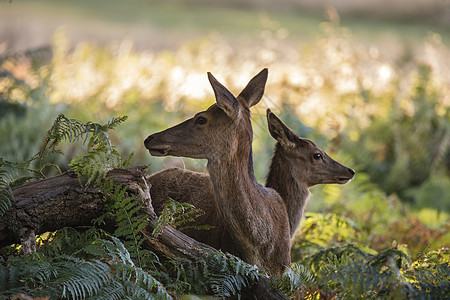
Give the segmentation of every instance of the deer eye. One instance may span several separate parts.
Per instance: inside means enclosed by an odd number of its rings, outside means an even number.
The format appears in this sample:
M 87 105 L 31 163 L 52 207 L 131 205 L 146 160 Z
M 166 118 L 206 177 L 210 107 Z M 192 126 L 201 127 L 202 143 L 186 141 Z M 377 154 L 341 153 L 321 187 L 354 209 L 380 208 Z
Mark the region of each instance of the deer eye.
M 315 153 L 313 156 L 313 157 L 315 160 L 319 160 L 322 159 L 322 155 L 319 153 Z
M 195 124 L 202 125 L 206 123 L 207 121 L 207 119 L 203 117 L 200 116 L 196 119 Z

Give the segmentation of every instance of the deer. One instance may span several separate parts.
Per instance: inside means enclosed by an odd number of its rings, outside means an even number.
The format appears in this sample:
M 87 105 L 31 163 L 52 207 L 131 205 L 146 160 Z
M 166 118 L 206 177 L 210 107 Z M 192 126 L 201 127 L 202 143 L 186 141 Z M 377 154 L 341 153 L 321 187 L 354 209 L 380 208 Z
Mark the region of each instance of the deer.
M 276 190 L 283 199 L 288 214 L 291 240 L 301 223 L 307 202 L 311 194 L 309 188 L 318 184 L 346 184 L 354 178 L 355 171 L 339 163 L 333 159 L 310 140 L 298 136 L 269 109 L 267 109 L 267 118 L 269 133 L 277 142 L 274 148 L 274 152 L 267 176 L 266 187 Z M 153 174 L 146 178 L 152 184 L 151 195 L 156 213 L 161 213 L 164 203 L 170 198 L 180 202 L 186 202 L 200 209 L 205 212 L 195 220 L 195 225 L 209 225 L 213 227 L 208 230 L 197 230 L 190 227 L 182 231 L 191 237 L 219 249 L 218 239 L 224 234 L 224 229 L 218 218 L 218 213 L 215 209 L 213 198 L 214 194 L 212 185 L 208 175 L 179 168 L 169 168 Z
M 258 103 L 263 96 L 269 70 L 265 69 L 253 77 L 237 97 L 236 97 L 208 71 L 207 75 L 217 101 L 206 110 L 196 114 L 191 118 L 166 130 L 148 136 L 145 140 L 144 145 L 152 156 L 176 156 L 207 160 L 207 167 L 214 197 L 211 197 L 220 223 L 223 229 L 218 248 L 235 255 L 247 262 L 262 267 L 270 274 L 281 274 L 290 263 L 290 237 L 288 216 L 283 200 L 277 192 L 258 183 L 254 174 L 252 154 L 253 132 L 250 117 L 250 108 Z
M 317 147 L 315 143 L 308 139 L 299 137 L 272 112 L 268 109 L 266 114 L 268 125 L 270 135 L 277 141 L 275 148 L 274 153 L 267 177 L 266 186 L 272 188 L 278 192 L 282 198 L 285 204 L 288 213 L 290 226 L 291 239 L 300 225 L 307 202 L 311 194 L 309 188 L 318 184 L 345 184 L 354 178 L 355 174 L 354 170 L 343 165 L 334 160 L 325 152 Z

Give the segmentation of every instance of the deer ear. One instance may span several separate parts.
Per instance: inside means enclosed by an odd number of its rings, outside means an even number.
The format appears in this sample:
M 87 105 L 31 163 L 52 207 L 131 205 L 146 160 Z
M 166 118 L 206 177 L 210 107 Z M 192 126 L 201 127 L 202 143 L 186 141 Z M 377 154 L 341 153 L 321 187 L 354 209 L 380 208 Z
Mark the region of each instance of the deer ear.
M 266 83 L 268 76 L 268 69 L 266 68 L 259 73 L 251 79 L 247 85 L 242 91 L 237 98 L 244 100 L 245 104 L 246 102 L 249 109 L 260 101 L 264 93 Z
M 229 117 L 233 119 L 237 119 L 240 115 L 240 108 L 238 100 L 234 97 L 230 91 L 225 87 L 208 71 L 208 78 L 213 89 L 216 99 L 217 106 L 225 112 Z
M 295 133 L 290 129 L 273 113 L 267 108 L 267 118 L 269 131 L 272 137 L 280 143 L 284 147 L 295 147 L 296 144 Z

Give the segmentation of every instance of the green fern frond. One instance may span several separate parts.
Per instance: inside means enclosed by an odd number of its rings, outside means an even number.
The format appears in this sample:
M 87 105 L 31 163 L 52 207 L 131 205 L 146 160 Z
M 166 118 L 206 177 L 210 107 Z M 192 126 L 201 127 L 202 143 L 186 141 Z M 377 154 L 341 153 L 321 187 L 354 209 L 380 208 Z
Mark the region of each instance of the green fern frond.
M 266 276 L 257 266 L 248 264 L 239 258 L 227 253 L 209 251 L 205 250 L 205 257 L 197 260 L 194 262 L 183 260 L 174 263 L 177 271 L 177 287 L 182 286 L 190 291 L 193 291 L 198 294 L 207 294 L 211 293 L 217 297 L 226 298 L 238 294 L 243 288 L 248 287 L 259 280 L 260 276 Z
M 133 259 L 136 259 L 138 266 L 142 267 L 142 259 L 141 246 L 145 239 L 141 232 L 142 229 L 147 225 L 148 221 L 147 215 L 139 213 L 143 205 L 134 197 L 126 196 L 126 187 L 119 185 L 114 187 L 112 180 L 106 180 L 103 184 L 98 187 L 102 192 L 104 196 L 104 201 L 108 212 L 107 214 L 114 217 L 117 227 L 114 233 L 114 236 L 124 239 L 125 246 L 129 249 Z
M 122 117 L 114 118 L 111 121 L 104 125 L 92 122 L 80 125 L 83 130 L 78 130 L 76 135 L 71 133 L 77 130 L 71 128 L 61 131 L 64 133 L 59 135 L 63 137 L 68 136 L 69 139 L 78 139 L 81 135 L 85 134 L 85 142 L 90 134 L 91 134 L 87 147 L 87 153 L 81 154 L 70 162 L 69 165 L 71 169 L 80 175 L 80 181 L 83 174 L 86 178 L 86 187 L 93 183 L 98 186 L 101 180 L 106 176 L 107 172 L 115 168 L 124 168 L 129 166 L 132 158 L 132 153 L 127 158 L 123 159 L 111 143 L 109 136 L 108 130 L 112 129 L 127 119 L 127 115 Z
M 116 281 L 112 281 L 109 285 L 104 286 L 98 293 L 86 299 L 95 300 L 121 300 L 125 298 L 125 290 L 121 282 Z
M 367 298 L 372 295 L 380 295 L 386 292 L 390 286 L 392 272 L 387 272 L 383 274 L 379 273 L 375 268 L 362 264 L 351 261 L 349 263 L 342 265 L 332 265 L 325 267 L 324 273 L 328 273 L 328 282 L 339 283 L 339 290 L 342 290 L 346 297 L 352 296 L 353 298 L 363 296 Z M 325 272 L 328 268 L 329 272 Z
M 1 218 L 4 214 L 11 206 L 14 201 L 14 195 L 12 191 L 11 187 L 6 178 L 7 172 L 3 169 L 2 168 L 3 164 L 1 159 L 0 162 L 0 216 Z
M 84 123 L 78 120 L 68 118 L 63 114 L 59 114 L 52 126 L 47 132 L 40 150 L 27 161 L 19 163 L 13 163 L 4 161 L 11 169 L 23 170 L 37 174 L 40 177 L 45 177 L 43 170 L 48 167 L 56 168 L 61 173 L 58 165 L 44 161 L 49 154 L 63 154 L 57 147 L 63 140 L 74 142 L 83 139 L 85 144 L 88 140 L 87 152 L 74 159 L 71 163 L 79 175 L 88 175 L 88 182 L 90 183 L 101 179 L 110 169 L 114 168 L 129 167 L 132 157 L 132 152 L 127 158 L 122 159 L 111 142 L 109 137 L 108 130 L 114 128 L 118 125 L 126 120 L 127 116 L 114 118 L 109 122 L 104 125 L 92 122 Z M 37 160 L 37 167 L 30 169 L 30 165 Z
M 450 294 L 450 253 L 449 248 L 442 248 L 438 250 L 420 254 L 415 262 L 411 264 L 411 268 L 405 272 L 405 277 L 410 280 L 415 289 L 416 297 L 421 297 L 425 298 L 430 297 L 436 297 L 437 299 L 444 298 Z
M 118 238 L 112 237 L 104 239 L 94 237 L 103 233 L 89 229 L 89 233 L 80 233 L 79 237 L 86 246 L 73 253 L 71 247 L 59 247 L 61 254 L 56 251 L 46 251 L 34 253 L 28 256 L 10 257 L 6 262 L 0 257 L 0 300 L 4 295 L 7 299 L 18 293 L 24 293 L 33 297 L 42 296 L 48 296 L 52 299 L 127 299 L 172 299 L 160 282 L 152 275 L 152 271 L 139 268 L 134 264 L 128 251 Z M 76 234 L 72 229 L 54 235 L 56 240 L 64 240 L 66 234 L 69 239 L 68 244 Z M 53 254 L 47 257 L 43 252 Z
M 395 247 L 386 249 L 371 257 L 367 262 L 369 266 L 373 266 L 378 268 L 378 269 L 382 267 L 387 265 L 391 265 L 397 268 L 407 268 L 411 262 L 411 260 L 407 254 Z
M 208 285 L 216 297 L 229 297 L 238 293 L 241 289 L 249 286 L 257 281 L 261 275 L 261 270 L 256 266 L 248 264 L 233 255 L 218 253 L 211 253 L 207 258 L 209 276 L 206 280 Z
M 271 277 L 270 281 L 272 285 L 280 288 L 287 296 L 291 297 L 300 292 L 307 286 L 313 286 L 316 284 L 315 275 L 303 265 L 296 263 L 291 266 L 287 268 L 285 272 L 280 276 L 275 276 Z
M 104 298 L 109 295 L 114 296 L 110 299 L 115 299 L 129 297 L 133 299 L 172 299 L 160 282 L 147 271 L 141 268 L 136 267 L 125 245 L 120 240 L 115 237 L 111 237 L 107 240 L 101 239 L 94 241 L 98 249 L 103 249 L 102 255 L 103 260 L 107 260 L 110 265 L 114 275 L 113 282 L 110 286 L 106 286 L 97 297 Z M 86 253 L 92 253 L 91 248 L 87 246 L 85 249 Z M 101 253 L 95 252 L 96 256 Z
M 90 149 L 95 146 L 100 147 L 105 146 L 108 148 L 112 147 L 109 136 L 108 131 L 114 128 L 122 123 L 127 120 L 128 116 L 127 115 L 119 117 L 113 117 L 113 119 L 107 123 L 103 125 L 97 123 L 91 122 L 86 123 L 86 132 L 92 133 L 92 136 L 88 142 L 87 149 Z M 86 142 L 87 135 L 85 140 Z
M 188 203 L 181 203 L 170 198 L 164 205 L 162 212 L 159 216 L 152 234 L 153 237 L 157 237 L 161 233 L 165 226 L 170 225 L 178 230 L 181 230 L 189 228 L 198 229 L 205 229 L 207 230 L 212 228 L 211 226 L 207 226 L 185 225 L 188 224 L 193 224 L 196 218 L 205 213 L 203 211 Z
M 119 153 L 114 149 L 107 149 L 103 147 L 99 147 L 92 150 L 87 153 L 78 155 L 78 157 L 74 158 L 69 164 L 72 170 L 79 174 L 81 179 L 81 175 L 85 176 L 87 180 L 85 184 L 86 187 L 92 183 L 99 186 L 101 180 L 106 176 L 107 172 L 115 168 L 120 168 L 124 167 L 127 161 L 123 161 Z
M 370 254 L 363 251 L 356 245 L 352 243 L 334 247 L 325 248 L 306 258 L 300 263 L 309 267 L 315 272 L 321 269 L 322 266 L 330 263 L 330 261 L 334 263 L 338 262 L 344 264 L 350 261 L 350 260 L 360 262 L 366 261 Z
M 97 260 L 91 261 L 86 261 L 70 256 L 62 256 L 63 260 L 56 265 L 63 276 L 57 278 L 52 284 L 61 285 L 61 296 L 65 298 L 69 297 L 73 299 L 84 299 L 94 295 L 101 290 L 103 286 L 109 283 L 112 279 L 113 275 L 108 265 Z
M 42 151 L 47 148 L 54 149 L 62 140 L 66 140 L 72 142 L 79 140 L 83 135 L 88 135 L 89 131 L 84 123 L 78 120 L 72 119 L 67 118 L 64 114 L 59 114 L 55 120 L 53 125 L 48 131 L 44 143 L 43 148 L 40 150 Z M 46 144 L 50 141 L 50 145 Z
M 63 114 L 59 114 L 55 120 L 53 125 L 47 133 L 41 152 L 48 148 L 54 150 L 57 145 L 63 140 L 66 140 L 70 142 L 74 142 L 84 137 L 84 141 L 88 141 L 87 140 L 91 134 L 91 137 L 88 144 L 88 149 L 92 148 L 95 145 L 111 145 L 108 133 L 108 130 L 113 129 L 128 118 L 127 116 L 115 117 L 105 125 L 103 125 L 93 122 L 84 123 L 78 120 L 68 118 Z
M 2 284 L 1 289 L 7 295 L 12 295 L 16 293 L 25 291 L 29 294 L 49 296 L 56 298 L 84 299 L 95 294 L 111 281 L 113 277 L 113 273 L 108 265 L 97 260 L 87 261 L 77 258 L 65 255 L 53 258 L 47 258 L 44 256 L 36 253 L 26 257 L 12 258 L 8 260 L 8 267 L 7 278 L 3 277 L 6 272 L 1 272 L 3 278 L 0 278 L 0 282 L 7 284 Z
M 117 278 L 121 279 L 126 292 L 126 295 L 135 299 L 172 299 L 172 297 L 168 294 L 159 281 L 152 276 L 141 268 L 132 268 L 128 265 L 117 265 L 115 268 Z

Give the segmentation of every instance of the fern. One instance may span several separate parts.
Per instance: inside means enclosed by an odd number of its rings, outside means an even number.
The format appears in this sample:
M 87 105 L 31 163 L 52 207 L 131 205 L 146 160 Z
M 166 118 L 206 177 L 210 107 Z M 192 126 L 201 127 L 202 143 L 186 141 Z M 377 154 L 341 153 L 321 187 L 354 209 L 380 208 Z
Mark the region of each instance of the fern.
M 79 174 L 80 182 L 81 180 L 81 175 L 85 176 L 87 180 L 85 184 L 86 187 L 95 182 L 95 185 L 99 185 L 102 179 L 106 176 L 107 172 L 115 168 L 121 168 L 129 166 L 130 159 L 123 160 L 118 152 L 114 149 L 107 149 L 104 147 L 98 147 L 84 154 L 80 154 L 77 158 L 72 159 L 69 165 L 73 171 Z
M 345 244 L 340 246 L 334 247 L 325 248 L 308 257 L 301 261 L 301 264 L 305 265 L 315 272 L 318 272 L 324 265 L 328 265 L 330 261 L 339 261 L 341 260 L 347 262 L 351 260 L 361 263 L 367 260 L 370 254 L 363 251 L 353 244 Z
M 306 287 L 310 287 L 315 286 L 316 280 L 314 274 L 309 270 L 305 266 L 298 263 L 294 263 L 291 267 L 288 267 L 284 273 L 280 276 L 275 276 L 270 279 L 271 285 L 279 287 L 284 293 L 290 297 L 294 297 L 297 293 L 301 293 Z
M 99 261 L 85 261 L 74 257 L 66 256 L 61 256 L 54 258 L 47 258 L 39 254 L 26 257 L 13 258 L 8 261 L 9 267 L 8 277 L 1 280 L 8 283 L 0 289 L 7 294 L 12 294 L 25 291 L 30 292 L 34 289 L 38 291 L 35 295 L 47 295 L 55 297 L 62 297 L 74 299 L 82 299 L 95 294 L 106 284 L 110 281 L 113 275 L 108 265 Z M 37 287 L 45 287 L 40 289 Z
M 11 207 L 12 203 L 14 200 L 14 196 L 11 188 L 8 182 L 5 177 L 6 177 L 7 172 L 2 168 L 3 166 L 3 161 L 4 160 L 0 159 L 0 218 L 2 217 L 7 210 Z
M 243 288 L 248 287 L 257 281 L 262 274 L 261 270 L 256 266 L 248 264 L 242 260 L 230 254 L 212 253 L 207 258 L 208 270 L 206 282 L 216 296 L 221 297 L 229 297 L 239 292 Z
M 34 296 L 47 296 L 51 298 L 82 299 L 122 299 L 126 298 L 141 299 L 172 299 L 161 283 L 147 270 L 139 268 L 134 264 L 128 251 L 118 238 L 112 237 L 104 239 L 95 237 L 104 235 L 107 233 L 91 228 L 83 233 L 78 233 L 72 229 L 65 229 L 58 232 L 49 238 L 56 242 L 44 246 L 38 252 L 27 256 L 11 257 L 5 262 L 0 260 L 0 299 L 7 298 L 18 293 L 23 293 Z M 76 243 L 76 247 L 69 247 L 72 241 Z M 78 249 L 73 252 L 74 248 Z
M 70 142 L 75 142 L 83 138 L 83 143 L 87 143 L 87 152 L 73 159 L 69 165 L 75 171 L 79 174 L 80 182 L 82 174 L 87 177 L 87 185 L 100 180 L 105 176 L 108 171 L 114 168 L 120 168 L 129 166 L 133 153 L 130 154 L 127 158 L 123 159 L 112 144 L 109 137 L 108 130 L 113 129 L 127 119 L 127 116 L 117 117 L 103 125 L 97 123 L 91 122 L 84 123 L 78 120 L 70 119 L 63 114 L 59 114 L 52 126 L 47 132 L 40 150 L 27 161 L 20 163 L 16 163 L 4 161 L 12 168 L 23 170 L 36 174 L 40 177 L 45 177 L 43 170 L 48 167 L 52 167 L 57 169 L 61 173 L 60 167 L 52 163 L 44 162 L 45 158 L 50 154 L 63 154 L 57 147 L 63 140 Z M 30 165 L 37 160 L 38 167 L 31 169 Z M 19 181 L 23 183 L 32 177 L 26 177 Z
M 126 159 L 122 159 L 120 155 L 111 143 L 108 132 L 109 130 L 114 128 L 127 119 L 127 116 L 116 117 L 104 125 L 92 122 L 84 123 L 78 120 L 68 118 L 63 114 L 59 114 L 53 125 L 48 132 L 40 151 L 34 157 L 41 159 L 49 153 L 60 153 L 60 151 L 56 148 L 62 140 L 73 142 L 84 139 L 83 143 L 87 143 L 87 152 L 73 159 L 69 164 L 72 170 L 78 173 L 81 182 L 81 174 L 87 178 L 86 187 L 95 182 L 98 184 L 105 176 L 108 171 L 115 168 L 120 168 L 128 166 L 132 158 L 132 154 Z
M 165 226 L 170 225 L 178 230 L 181 230 L 189 228 L 199 229 L 203 229 L 207 230 L 213 227 L 206 225 L 199 226 L 193 225 L 185 226 L 189 223 L 194 223 L 195 218 L 205 213 L 200 209 L 198 209 L 194 206 L 188 203 L 181 203 L 176 201 L 170 198 L 164 205 L 162 213 L 159 216 L 152 234 L 153 237 L 157 237 L 161 233 Z
M 201 258 L 194 262 L 183 260 L 175 262 L 177 273 L 178 286 L 182 286 L 182 283 L 187 283 L 188 291 L 193 291 L 198 294 L 207 294 L 211 293 L 218 297 L 227 298 L 240 293 L 243 288 L 248 287 L 257 282 L 264 273 L 257 266 L 248 264 L 239 258 L 227 253 L 217 252 L 212 252 L 205 249 L 205 258 Z
M 147 271 L 137 267 L 135 265 L 131 258 L 131 256 L 124 244 L 121 243 L 119 239 L 111 236 L 110 240 L 97 240 L 95 243 L 98 249 L 104 248 L 103 256 L 107 256 L 115 277 L 111 285 L 105 288 L 102 293 L 94 298 L 118 299 L 122 299 L 126 296 L 136 299 L 171 299 L 171 296 L 167 293 L 162 284 Z M 91 253 L 92 248 L 88 247 L 84 249 L 88 252 L 86 253 Z M 111 296 L 116 294 L 117 298 Z
M 120 124 L 127 120 L 128 116 L 124 116 L 120 117 L 113 117 L 112 120 L 103 125 L 97 123 L 91 122 L 86 123 L 86 132 L 91 132 L 92 136 L 89 141 L 87 146 L 88 150 L 95 146 L 106 146 L 108 149 L 113 147 L 110 140 L 108 132 L 109 130 L 113 129 Z
M 115 219 L 117 227 L 114 233 L 115 236 L 125 240 L 125 245 L 131 252 L 133 258 L 136 259 L 138 266 L 142 266 L 141 259 L 145 252 L 142 252 L 141 247 L 142 243 L 146 240 L 141 231 L 142 229 L 146 227 L 148 223 L 148 219 L 147 215 L 138 213 L 142 207 L 135 197 L 126 196 L 126 188 L 121 185 L 114 187 L 113 180 L 109 180 L 105 180 L 103 184 L 98 187 L 104 196 L 104 200 L 108 213 L 104 216 L 100 217 L 96 222 L 100 224 L 106 216 L 111 216 Z
M 62 268 L 61 272 L 64 272 L 64 275 L 54 282 L 57 284 L 61 284 L 62 288 L 62 297 L 69 297 L 73 299 L 85 299 L 86 297 L 95 295 L 106 283 L 110 282 L 113 275 L 108 265 L 99 261 L 86 261 L 72 257 L 66 256 L 64 261 L 58 267 Z M 66 263 L 71 262 L 73 263 Z
M 40 153 L 44 153 L 45 151 L 49 149 L 53 151 L 57 151 L 56 147 L 57 147 L 62 140 L 66 140 L 72 142 L 79 140 L 83 135 L 87 135 L 90 131 L 85 129 L 87 129 L 85 124 L 78 120 L 72 119 L 67 118 L 64 114 L 59 114 L 55 120 L 53 125 L 48 131 L 46 136 L 42 147 Z
M 127 116 L 115 117 L 110 121 L 103 125 L 93 122 L 84 123 L 75 119 L 69 119 L 63 114 L 59 114 L 54 123 L 48 132 L 40 152 L 41 154 L 47 150 L 57 151 L 56 147 L 62 140 L 66 140 L 70 142 L 74 142 L 77 141 L 84 136 L 84 144 L 88 139 L 89 135 L 91 134 L 87 147 L 89 151 L 94 145 L 102 146 L 107 144 L 110 149 L 112 147 L 107 130 L 113 129 L 128 118 Z
M 86 134 L 85 141 L 87 140 L 89 133 L 92 133 L 87 146 L 87 153 L 81 154 L 76 158 L 73 159 L 69 164 L 72 170 L 79 174 L 79 178 L 81 183 L 81 175 L 85 176 L 87 180 L 85 185 L 88 186 L 92 183 L 99 185 L 101 180 L 105 177 L 107 172 L 115 168 L 123 168 L 129 166 L 132 158 L 132 153 L 127 159 L 122 159 L 120 155 L 112 144 L 109 137 L 108 130 L 112 129 L 127 119 L 127 115 L 122 117 L 114 118 L 104 126 L 97 123 L 89 122 L 82 126 L 84 130 L 78 130 L 78 125 L 76 122 L 74 128 L 70 127 L 57 133 L 53 140 L 56 141 L 58 137 L 63 137 L 67 136 L 70 139 L 77 139 L 84 133 Z
M 406 278 L 407 278 L 411 281 L 417 295 L 424 297 L 429 297 L 444 298 L 450 294 L 450 252 L 448 248 L 442 248 L 437 251 L 432 251 L 428 253 L 424 253 L 419 255 L 417 260 L 411 264 L 411 268 L 404 272 Z
M 394 298 L 427 298 L 435 295 L 439 298 L 447 295 L 450 288 L 449 280 L 450 268 L 448 261 L 448 250 L 443 249 L 440 253 L 429 253 L 425 256 L 412 263 L 405 249 L 400 245 L 385 250 L 374 255 L 363 251 L 354 245 L 349 244 L 344 246 L 325 248 L 297 263 L 306 267 L 314 277 L 314 282 L 306 289 L 309 295 L 325 295 L 325 297 L 336 297 L 340 299 L 376 299 L 389 297 Z M 278 281 L 278 286 L 284 290 L 287 294 L 291 295 L 289 289 L 285 289 L 286 283 Z

